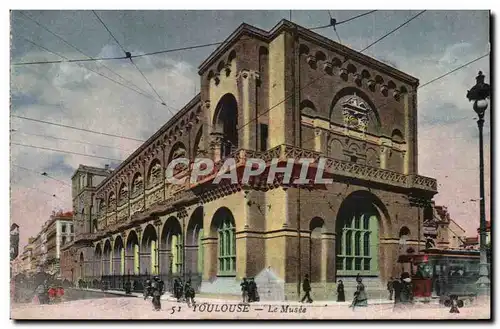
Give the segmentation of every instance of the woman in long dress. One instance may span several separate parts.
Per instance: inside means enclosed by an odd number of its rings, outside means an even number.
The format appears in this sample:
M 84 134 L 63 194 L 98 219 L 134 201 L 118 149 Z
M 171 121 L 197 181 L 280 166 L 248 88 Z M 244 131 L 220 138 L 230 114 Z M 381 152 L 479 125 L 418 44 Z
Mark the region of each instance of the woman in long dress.
M 357 306 L 360 307 L 367 307 L 367 296 L 365 290 L 365 286 L 363 285 L 361 277 L 358 275 L 356 278 L 357 284 L 357 289 L 355 293 L 354 294 L 354 298 L 352 303 L 351 306 L 353 309 Z
M 337 302 L 345 302 L 345 295 L 343 281 L 341 280 L 338 281 L 337 290 Z

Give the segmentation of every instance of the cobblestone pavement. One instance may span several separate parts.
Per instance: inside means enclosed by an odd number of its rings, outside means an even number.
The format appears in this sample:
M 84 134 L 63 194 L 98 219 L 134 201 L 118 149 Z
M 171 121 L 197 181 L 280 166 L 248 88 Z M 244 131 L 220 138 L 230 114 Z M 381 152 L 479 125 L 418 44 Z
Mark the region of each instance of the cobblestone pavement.
M 248 306 L 240 304 L 236 301 L 229 301 L 225 302 L 218 300 L 217 303 L 199 301 L 195 308 L 189 307 L 184 303 L 179 303 L 167 300 L 162 300 L 162 310 L 157 312 L 152 309 L 151 299 L 145 301 L 141 298 L 125 297 L 93 299 L 71 301 L 53 305 L 15 304 L 11 305 L 11 319 L 119 319 L 257 319 L 261 320 L 268 319 L 406 319 L 490 319 L 490 312 L 487 306 L 470 305 L 460 309 L 460 314 L 449 313 L 449 309 L 435 304 L 418 304 L 411 309 L 394 311 L 391 304 L 368 305 L 368 307 L 352 309 L 346 304 L 329 305 L 323 302 L 315 302 L 311 304 L 289 303 L 268 303 L 252 304 Z

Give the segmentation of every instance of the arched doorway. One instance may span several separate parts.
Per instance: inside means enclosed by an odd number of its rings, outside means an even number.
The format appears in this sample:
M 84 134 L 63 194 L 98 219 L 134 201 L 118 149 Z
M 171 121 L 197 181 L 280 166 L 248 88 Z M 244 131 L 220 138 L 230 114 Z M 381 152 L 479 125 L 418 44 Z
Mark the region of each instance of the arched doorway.
M 113 254 L 113 273 L 111 274 L 118 275 L 124 275 L 125 273 L 125 253 L 124 244 L 121 236 L 117 236 L 115 240 Z
M 126 268 L 127 274 L 133 274 L 138 275 L 140 271 L 139 254 L 139 243 L 137 233 L 133 230 L 129 232 L 127 237 L 126 248 Z
M 111 243 L 109 239 L 108 238 L 105 242 L 104 247 L 103 258 L 103 262 L 102 267 L 103 265 L 102 275 L 111 275 L 112 273 L 112 248 Z
M 321 236 L 324 226 L 324 222 L 322 218 L 318 217 L 314 217 L 310 222 L 309 227 L 310 232 L 309 241 L 309 276 L 311 282 L 318 282 L 321 280 L 322 264 L 322 245 Z
M 357 191 L 350 194 L 342 203 L 339 209 L 336 220 L 336 271 L 337 277 L 357 275 L 375 277 L 379 277 L 379 232 L 383 229 L 383 219 L 387 217 L 387 211 L 385 207 L 377 197 L 368 191 Z
M 203 207 L 198 207 L 193 213 L 189 220 L 187 228 L 186 245 L 186 274 L 197 274 L 201 275 L 203 272 L 203 263 L 204 261 L 202 240 L 203 234 Z
M 87 275 L 86 270 L 86 266 L 85 264 L 83 252 L 81 252 L 79 258 L 79 279 L 85 279 L 86 275 Z
M 236 254 L 235 221 L 231 212 L 227 207 L 222 207 L 217 210 L 213 217 L 210 228 L 213 235 L 217 236 L 217 260 L 218 258 L 217 267 L 217 275 L 231 276 L 236 275 Z
M 157 242 L 158 240 L 156 231 L 153 225 L 148 224 L 143 232 L 141 248 L 140 259 L 141 264 L 140 267 L 144 275 L 145 274 L 150 274 L 154 275 L 158 274 L 157 259 Z
M 238 148 L 238 107 L 236 99 L 233 94 L 225 94 L 219 101 L 215 110 L 214 125 L 215 132 L 220 134 L 222 138 L 220 153 L 222 157 L 228 156 Z
M 168 218 L 163 227 L 161 235 L 161 246 L 160 261 L 161 273 L 164 273 L 176 275 L 182 275 L 183 265 L 183 241 L 181 225 L 176 217 L 173 216 Z
M 98 277 L 102 276 L 102 250 L 101 245 L 102 244 L 98 243 L 95 248 L 94 253 L 94 265 L 93 276 Z

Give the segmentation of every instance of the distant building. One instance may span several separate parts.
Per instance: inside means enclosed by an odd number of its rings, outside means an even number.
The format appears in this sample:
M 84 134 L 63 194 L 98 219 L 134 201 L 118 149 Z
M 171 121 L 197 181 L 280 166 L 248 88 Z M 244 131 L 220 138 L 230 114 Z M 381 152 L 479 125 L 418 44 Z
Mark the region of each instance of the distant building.
M 39 233 L 25 249 L 22 256 L 25 259 L 29 259 L 30 267 L 29 272 L 47 272 L 53 274 L 59 273 L 59 261 L 61 253 L 61 247 L 66 244 L 71 242 L 74 238 L 73 212 L 53 212 L 48 221 L 44 223 Z
M 423 233 L 428 245 L 433 245 L 433 248 L 444 249 L 462 249 L 465 242 L 466 236 L 465 230 L 455 221 L 451 217 L 447 207 L 433 204 L 424 211 L 424 224 Z

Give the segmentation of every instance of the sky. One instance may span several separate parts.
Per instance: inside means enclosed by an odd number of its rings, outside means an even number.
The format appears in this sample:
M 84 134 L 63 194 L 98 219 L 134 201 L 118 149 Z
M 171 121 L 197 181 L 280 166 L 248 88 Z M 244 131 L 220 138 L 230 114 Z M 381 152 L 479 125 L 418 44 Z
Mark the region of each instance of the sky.
M 200 89 L 197 67 L 217 46 L 212 46 L 137 58 L 135 62 L 168 106 L 160 105 L 154 92 L 136 68 L 126 60 L 95 62 L 11 66 L 11 115 L 15 115 L 145 140 L 165 124 L 175 111 L 187 103 Z M 142 143 L 136 141 L 89 133 L 11 117 L 11 185 L 11 222 L 20 225 L 20 247 L 24 246 L 30 236 L 35 236 L 54 210 L 71 210 L 71 176 L 80 164 L 102 167 L 108 163 L 113 169 Z M 439 192 L 434 198 L 436 204 L 447 206 L 451 216 L 471 236 L 475 236 L 479 221 L 478 131 L 472 106 L 466 98 L 466 93 L 474 84 L 478 71 L 482 71 L 489 83 L 490 66 L 488 56 L 420 89 L 418 93 L 418 136 L 419 174 L 437 178 Z M 489 20 L 487 11 L 427 11 L 413 21 L 367 50 L 366 54 L 418 78 L 421 85 L 489 52 Z M 99 16 L 127 52 L 139 54 L 223 41 L 243 22 L 268 30 L 284 18 L 290 19 L 290 11 L 96 11 Z M 91 57 L 122 57 L 124 52 L 91 11 L 11 11 L 11 63 L 60 60 L 58 54 L 70 59 L 86 58 L 80 51 Z M 410 10 L 390 11 L 384 9 L 338 26 L 337 31 L 342 43 L 356 50 L 361 50 L 418 13 Z M 330 24 L 329 10 L 292 11 L 292 21 L 304 27 L 315 27 Z M 490 211 L 490 115 L 487 111 L 484 132 L 487 219 Z M 340 22 L 366 11 L 340 11 L 330 10 L 330 14 Z M 315 31 L 335 41 L 340 40 L 331 27 Z M 17 145 L 13 143 L 96 156 L 90 157 Z M 123 85 L 144 90 L 148 97 L 134 92 Z M 63 42 L 42 27 L 47 28 L 67 41 Z M 105 79 L 102 74 L 122 84 Z M 26 15 L 37 21 L 39 26 Z

